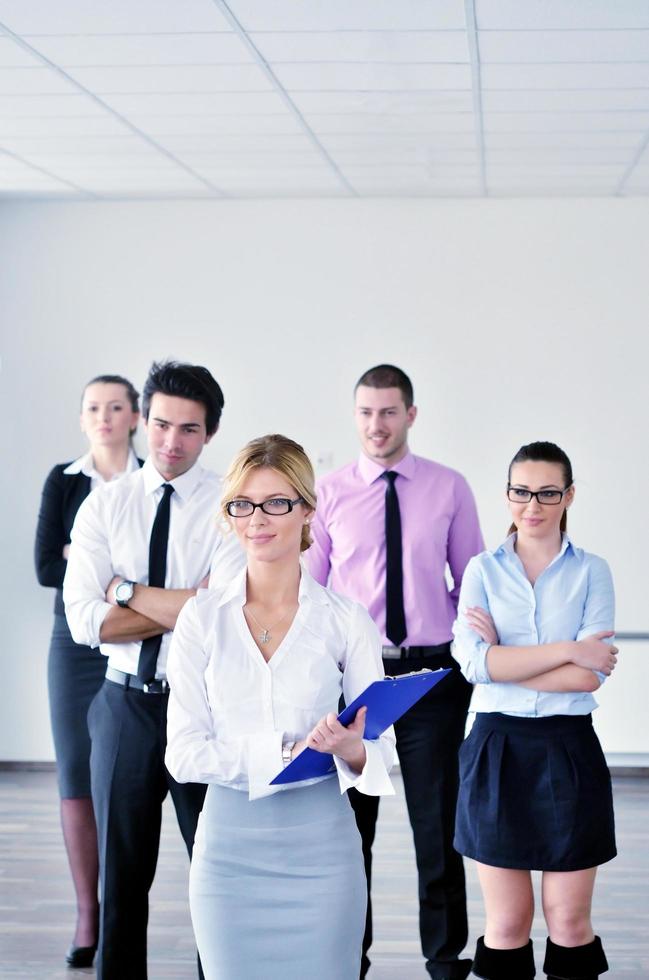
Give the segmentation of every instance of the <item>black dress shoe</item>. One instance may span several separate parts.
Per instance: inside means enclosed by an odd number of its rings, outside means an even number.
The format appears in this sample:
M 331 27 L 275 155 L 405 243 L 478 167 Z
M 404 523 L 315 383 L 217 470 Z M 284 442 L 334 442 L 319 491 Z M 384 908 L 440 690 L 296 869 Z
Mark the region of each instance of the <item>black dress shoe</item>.
M 87 968 L 92 966 L 97 947 L 97 945 L 86 947 L 81 947 L 73 945 L 70 946 L 66 955 L 66 963 L 69 968 Z

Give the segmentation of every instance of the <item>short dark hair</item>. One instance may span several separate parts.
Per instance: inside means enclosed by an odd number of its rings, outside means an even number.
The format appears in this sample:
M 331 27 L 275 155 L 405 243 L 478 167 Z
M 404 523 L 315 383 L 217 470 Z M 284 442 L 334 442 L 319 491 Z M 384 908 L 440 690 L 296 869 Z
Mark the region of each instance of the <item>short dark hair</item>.
M 129 380 L 122 376 L 110 374 L 102 374 L 94 377 L 87 382 L 82 391 L 82 401 L 86 391 L 89 386 L 95 384 L 117 384 L 124 387 L 133 412 L 139 412 L 139 393 L 134 386 Z
M 554 443 L 547 441 L 537 441 L 522 446 L 513 457 L 508 467 L 508 485 L 511 481 L 511 475 L 513 466 L 518 463 L 530 461 L 538 461 L 558 464 L 563 469 L 564 489 L 567 489 L 573 485 L 573 474 L 570 460 L 566 453 Z M 560 524 L 560 530 L 563 532 L 567 530 L 567 517 L 565 509 Z M 512 534 L 516 529 L 516 524 L 511 524 L 508 534 Z
M 412 384 L 408 376 L 399 368 L 390 364 L 380 364 L 366 371 L 357 382 L 354 389 L 354 394 L 360 385 L 376 388 L 397 388 L 401 391 L 406 408 L 412 407 L 414 400 L 414 393 Z
M 202 404 L 205 408 L 206 435 L 211 435 L 217 430 L 224 403 L 223 391 L 206 367 L 169 360 L 158 362 L 153 362 L 143 389 L 143 417 L 148 420 L 151 401 L 154 394 L 159 393 L 174 397 L 184 398 Z

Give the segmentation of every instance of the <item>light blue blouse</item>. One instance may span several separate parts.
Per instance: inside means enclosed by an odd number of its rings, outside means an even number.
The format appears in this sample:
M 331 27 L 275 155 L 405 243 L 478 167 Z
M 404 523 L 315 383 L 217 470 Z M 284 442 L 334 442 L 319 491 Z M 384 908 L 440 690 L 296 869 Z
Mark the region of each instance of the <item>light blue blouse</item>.
M 493 618 L 501 646 L 531 646 L 569 640 L 579 640 L 600 631 L 612 630 L 614 622 L 614 589 L 609 567 L 603 559 L 573 546 L 564 533 L 561 550 L 532 586 L 514 549 L 516 534 L 512 535 L 494 552 L 484 552 L 470 560 L 463 577 L 459 602 L 459 614 L 453 628 L 454 638 L 453 654 L 467 680 L 476 685 L 470 710 L 481 712 L 495 712 L 528 717 L 542 717 L 554 715 L 586 715 L 598 706 L 590 692 L 538 692 L 512 682 L 493 682 L 489 676 L 486 659 L 489 647 L 467 623 L 464 610 L 476 606 L 487 610 Z M 602 683 L 606 675 L 597 673 Z

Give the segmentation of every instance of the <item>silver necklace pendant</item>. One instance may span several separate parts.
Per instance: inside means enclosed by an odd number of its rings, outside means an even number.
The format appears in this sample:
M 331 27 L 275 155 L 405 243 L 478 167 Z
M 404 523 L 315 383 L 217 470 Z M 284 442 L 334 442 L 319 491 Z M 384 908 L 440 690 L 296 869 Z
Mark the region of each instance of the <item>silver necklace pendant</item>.
M 259 636 L 259 641 L 264 644 L 270 641 L 270 634 L 268 629 L 263 629 Z

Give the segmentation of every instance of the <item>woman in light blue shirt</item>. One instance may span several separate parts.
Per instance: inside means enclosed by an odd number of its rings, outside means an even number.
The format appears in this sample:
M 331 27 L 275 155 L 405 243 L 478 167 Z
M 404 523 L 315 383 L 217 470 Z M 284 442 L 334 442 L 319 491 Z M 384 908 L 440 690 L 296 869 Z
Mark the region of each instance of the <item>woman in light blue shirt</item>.
M 525 980 L 535 975 L 531 935 L 534 902 L 530 870 L 542 870 L 542 905 L 549 932 L 544 967 L 549 980 L 592 980 L 609 968 L 599 938 L 593 935 L 590 908 L 597 867 L 616 855 L 610 776 L 591 721 L 595 691 L 615 667 L 617 648 L 613 645 L 614 597 L 611 575 L 605 560 L 576 548 L 566 535 L 566 513 L 575 498 L 571 465 L 565 453 L 552 443 L 538 442 L 521 447 L 509 467 L 507 494 L 513 523 L 504 545 L 473 558 L 464 573 L 459 604 L 460 614 L 454 626 L 454 654 L 466 678 L 476 685 L 472 704 L 476 721 L 460 752 L 461 783 L 457 812 L 455 848 L 476 861 L 486 909 L 485 935 L 478 940 L 473 969 L 476 976 L 493 980 Z

